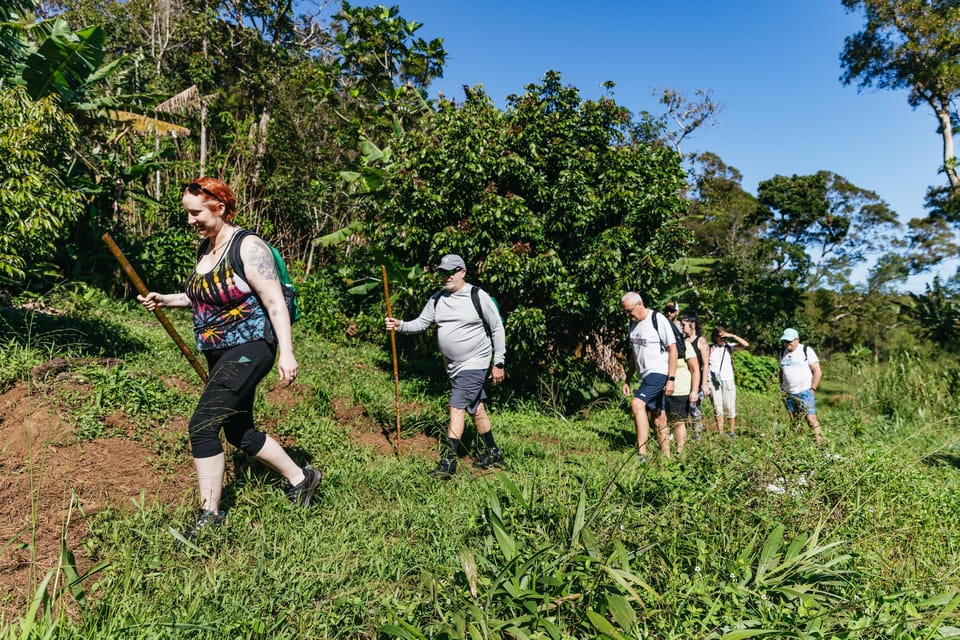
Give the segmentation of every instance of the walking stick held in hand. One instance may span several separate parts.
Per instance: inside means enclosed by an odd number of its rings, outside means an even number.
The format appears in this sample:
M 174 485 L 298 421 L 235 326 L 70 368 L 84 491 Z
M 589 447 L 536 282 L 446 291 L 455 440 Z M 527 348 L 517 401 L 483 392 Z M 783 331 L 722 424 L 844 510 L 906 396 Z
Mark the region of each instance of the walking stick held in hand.
M 155 306 L 153 312 L 164 328 L 199 375 L 204 384 L 207 379 L 207 373 L 160 308 Z M 150 292 L 108 232 L 101 237 L 107 247 L 117 260 L 128 278 L 138 293 L 142 296 L 146 296 Z
M 395 389 L 396 427 L 396 449 L 398 457 L 400 456 L 400 438 L 401 434 L 400 423 L 401 420 L 400 411 L 399 378 L 398 373 L 398 364 L 396 344 L 396 330 L 390 330 Z M 387 274 L 385 266 L 381 265 L 385 297 L 386 301 L 387 316 L 392 317 L 391 305 L 389 293 Z

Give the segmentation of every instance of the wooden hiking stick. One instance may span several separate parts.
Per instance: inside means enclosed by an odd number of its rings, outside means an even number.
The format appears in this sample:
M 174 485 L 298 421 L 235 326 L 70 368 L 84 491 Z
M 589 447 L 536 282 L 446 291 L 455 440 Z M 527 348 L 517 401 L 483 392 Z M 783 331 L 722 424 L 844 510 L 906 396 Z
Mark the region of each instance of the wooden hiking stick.
M 191 350 L 184 342 L 176 330 L 159 307 L 154 307 L 153 312 L 161 324 L 196 371 L 200 376 L 202 381 L 206 384 L 207 374 Z M 150 292 L 108 232 L 101 237 L 107 247 L 117 260 L 130 281 L 141 296 L 146 296 Z
M 401 423 L 398 366 L 398 362 L 396 344 L 396 330 L 390 330 L 395 390 L 396 426 L 396 449 L 398 457 L 400 456 L 400 439 L 401 435 L 400 422 Z M 392 317 L 391 305 L 389 293 L 387 274 L 385 266 L 381 265 L 384 290 L 386 302 L 387 316 Z

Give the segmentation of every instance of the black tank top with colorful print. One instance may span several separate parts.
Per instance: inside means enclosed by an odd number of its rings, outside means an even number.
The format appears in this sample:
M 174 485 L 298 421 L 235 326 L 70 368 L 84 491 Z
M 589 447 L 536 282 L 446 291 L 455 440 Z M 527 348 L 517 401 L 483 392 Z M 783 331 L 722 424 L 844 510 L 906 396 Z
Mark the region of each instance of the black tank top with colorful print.
M 266 315 L 251 287 L 236 271 L 229 260 L 229 245 L 217 265 L 207 273 L 199 274 L 195 268 L 187 278 L 186 293 L 192 304 L 195 336 L 198 349 L 204 351 L 227 348 L 262 339 L 269 333 Z

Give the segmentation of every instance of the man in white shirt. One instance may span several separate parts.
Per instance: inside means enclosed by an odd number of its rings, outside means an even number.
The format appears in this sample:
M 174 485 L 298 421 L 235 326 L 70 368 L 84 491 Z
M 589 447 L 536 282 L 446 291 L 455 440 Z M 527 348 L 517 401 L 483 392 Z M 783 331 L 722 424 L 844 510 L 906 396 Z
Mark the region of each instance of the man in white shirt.
M 647 412 L 651 412 L 658 429 L 666 429 L 665 396 L 674 392 L 678 353 L 673 331 L 669 325 L 669 320 L 661 314 L 655 327 L 654 322 L 655 310 L 646 308 L 640 295 L 632 291 L 626 293 L 621 300 L 622 308 L 630 320 L 629 337 L 634 358 L 628 358 L 625 378 L 622 383 L 622 390 L 625 396 L 630 396 L 629 378 L 635 369 L 641 384 L 630 402 L 637 434 L 638 462 L 647 461 L 646 445 L 649 437 L 650 424 Z
M 780 359 L 780 382 L 786 408 L 792 420 L 796 420 L 799 414 L 803 413 L 813 432 L 815 442 L 820 445 L 823 441 L 820 424 L 816 413 L 815 392 L 819 386 L 822 374 L 818 356 L 813 349 L 800 343 L 798 332 L 792 328 L 786 328 L 781 337 L 783 348 Z

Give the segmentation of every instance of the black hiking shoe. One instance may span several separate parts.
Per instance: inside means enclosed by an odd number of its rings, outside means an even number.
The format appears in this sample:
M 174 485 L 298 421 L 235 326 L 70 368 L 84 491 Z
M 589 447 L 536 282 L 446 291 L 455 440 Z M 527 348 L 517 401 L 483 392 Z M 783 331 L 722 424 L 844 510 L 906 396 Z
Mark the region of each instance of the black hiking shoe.
M 216 511 L 205 509 L 201 509 L 195 522 L 187 526 L 184 532 L 184 537 L 188 539 L 194 539 L 207 530 L 218 527 L 223 523 L 225 515 L 224 510 Z
M 443 480 L 449 480 L 455 474 L 457 467 L 457 460 L 454 458 L 447 458 L 445 457 L 440 460 L 435 468 L 427 473 L 430 477 Z
M 308 507 L 310 503 L 315 490 L 322 478 L 322 473 L 308 465 L 303 468 L 305 479 L 295 486 L 290 483 L 287 494 L 293 504 L 304 508 Z
M 487 450 L 483 455 L 483 456 L 473 462 L 473 466 L 480 469 L 501 468 L 503 467 L 504 459 L 504 454 L 502 449 L 498 447 L 494 447 Z

